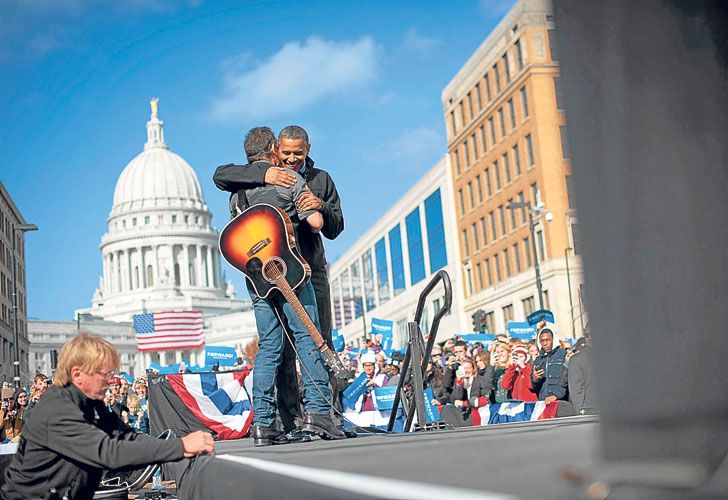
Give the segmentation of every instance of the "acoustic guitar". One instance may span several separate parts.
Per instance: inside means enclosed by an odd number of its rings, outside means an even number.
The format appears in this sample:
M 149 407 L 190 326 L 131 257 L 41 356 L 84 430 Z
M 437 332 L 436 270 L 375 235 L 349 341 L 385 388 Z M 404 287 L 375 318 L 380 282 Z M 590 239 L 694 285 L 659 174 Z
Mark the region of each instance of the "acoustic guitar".
M 310 268 L 299 252 L 295 239 L 293 225 L 283 209 L 262 203 L 251 206 L 229 222 L 220 234 L 219 244 L 221 253 L 228 263 L 242 272 L 250 282 L 256 294 L 262 298 L 268 298 L 276 289 L 282 294 L 313 339 L 325 362 L 338 378 L 349 378 L 349 373 L 336 354 L 331 351 L 304 308 L 294 291 L 309 281 L 311 273 Z

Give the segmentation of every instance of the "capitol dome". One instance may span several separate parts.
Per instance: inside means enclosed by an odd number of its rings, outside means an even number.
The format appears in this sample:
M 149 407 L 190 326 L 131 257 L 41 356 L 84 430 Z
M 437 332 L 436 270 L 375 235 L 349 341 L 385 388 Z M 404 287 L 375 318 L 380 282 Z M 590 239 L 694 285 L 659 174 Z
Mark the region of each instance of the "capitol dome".
M 225 313 L 242 308 L 243 302 L 236 299 L 234 290 L 222 277 L 217 231 L 211 226 L 212 216 L 205 202 L 199 180 L 192 167 L 180 156 L 170 151 L 164 139 L 164 125 L 157 115 L 157 99 L 151 100 L 151 116 L 146 124 L 147 138 L 143 151 L 132 159 L 121 172 L 116 184 L 111 211 L 108 218 L 108 232 L 102 236 L 100 247 L 104 274 L 92 299 L 92 307 L 81 311 L 115 321 L 129 321 L 134 314 L 148 311 L 201 310 L 205 315 Z

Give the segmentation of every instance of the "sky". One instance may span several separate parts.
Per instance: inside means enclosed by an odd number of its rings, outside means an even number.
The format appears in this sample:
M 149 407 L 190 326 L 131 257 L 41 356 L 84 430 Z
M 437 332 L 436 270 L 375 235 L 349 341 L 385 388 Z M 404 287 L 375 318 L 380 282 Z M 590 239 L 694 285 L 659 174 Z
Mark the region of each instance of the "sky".
M 227 222 L 227 194 L 218 191 L 210 180 L 217 165 L 242 161 L 242 137 L 249 128 L 266 124 L 276 131 L 292 123 L 308 129 L 315 163 L 332 175 L 342 200 L 346 229 L 335 241 L 326 241 L 327 258 L 332 262 L 348 248 L 447 152 L 441 91 L 515 2 L 511 0 L 376 1 L 325 1 L 127 0 L 118 3 L 101 0 L 3 0 L 0 14 L 0 177 L 27 222 L 40 228 L 26 235 L 28 317 L 36 319 L 73 320 L 76 308 L 88 307 L 103 271 L 99 243 L 105 233 L 116 181 L 127 163 L 144 149 L 150 99 L 157 96 L 167 144 L 195 169 L 218 231 Z M 246 296 L 242 275 L 225 264 L 226 279 L 232 280 L 241 296 Z

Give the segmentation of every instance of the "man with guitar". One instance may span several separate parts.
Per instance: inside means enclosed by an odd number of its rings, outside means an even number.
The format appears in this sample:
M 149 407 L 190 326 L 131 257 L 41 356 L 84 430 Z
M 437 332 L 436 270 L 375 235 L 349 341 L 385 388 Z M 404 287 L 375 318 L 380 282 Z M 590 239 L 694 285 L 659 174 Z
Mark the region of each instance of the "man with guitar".
M 242 258 L 245 262 L 240 268 L 246 272 L 248 289 L 252 298 L 259 336 L 259 349 L 253 374 L 254 425 L 253 430 L 254 445 L 261 446 L 286 443 L 288 439 L 274 428 L 276 404 L 274 394 L 274 380 L 280 366 L 284 340 L 283 326 L 279 316 L 283 315 L 291 331 L 301 364 L 304 386 L 305 428 L 328 439 L 338 439 L 346 437 L 331 421 L 329 402 L 331 396 L 324 362 L 311 335 L 319 333 L 318 311 L 311 281 L 299 280 L 300 286 L 294 295 L 284 276 L 289 268 L 281 258 L 263 259 L 277 244 L 286 249 L 286 235 L 277 239 L 272 230 L 262 229 L 262 239 L 250 247 L 246 244 Z M 320 212 L 309 207 L 304 209 L 303 198 L 308 189 L 302 177 L 293 171 L 295 182 L 291 187 L 268 185 L 248 189 L 238 194 L 244 198 L 246 207 L 263 204 L 283 210 L 294 226 L 307 226 L 309 232 L 316 233 L 321 230 L 325 220 Z M 250 129 L 245 139 L 244 147 L 248 160 L 254 167 L 259 161 L 277 163 L 275 135 L 267 126 Z M 276 282 L 278 291 L 262 292 L 257 284 L 264 286 L 272 277 L 281 279 Z M 255 265 L 261 266 L 258 274 L 266 279 L 257 280 L 250 273 Z M 224 240 L 234 221 L 221 234 L 221 248 L 226 255 Z M 251 231 L 240 231 L 240 239 L 246 238 Z M 263 224 L 254 228 L 265 227 L 267 218 L 263 217 Z M 297 264 L 295 258 L 289 261 L 291 266 Z
M 326 171 L 316 168 L 312 159 L 308 156 L 311 148 L 308 135 L 302 127 L 293 125 L 284 128 L 279 135 L 278 159 L 272 162 L 256 162 L 244 166 L 229 164 L 218 167 L 212 180 L 219 189 L 231 192 L 231 213 L 236 214 L 241 206 L 241 195 L 245 190 L 266 185 L 289 187 L 294 184 L 296 172 L 303 176 L 310 191 L 302 195 L 300 202 L 301 208 L 319 210 L 323 217 L 324 225 L 320 232 L 313 232 L 304 224 L 297 227 L 296 238 L 302 255 L 311 268 L 311 282 L 314 288 L 319 315 L 320 331 L 329 347 L 333 350 L 330 290 L 327 273 L 327 264 L 321 234 L 332 241 L 344 230 L 344 220 L 339 197 L 334 181 Z M 295 353 L 287 341 L 284 347 L 282 368 L 277 375 L 278 407 L 285 430 L 292 431 L 291 437 L 300 437 L 300 433 L 295 432 L 295 419 L 300 417 L 297 378 L 295 366 Z M 355 437 L 355 433 L 346 430 L 348 437 Z

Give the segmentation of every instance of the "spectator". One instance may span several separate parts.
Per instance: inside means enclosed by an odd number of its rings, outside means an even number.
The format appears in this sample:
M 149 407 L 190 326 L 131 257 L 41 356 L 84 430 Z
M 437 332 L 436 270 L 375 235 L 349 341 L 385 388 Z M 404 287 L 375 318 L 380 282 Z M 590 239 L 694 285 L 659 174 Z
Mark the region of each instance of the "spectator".
M 121 393 L 121 380 L 119 376 L 115 376 L 110 379 L 109 390 L 110 396 L 105 401 L 109 410 L 113 412 L 121 418 L 123 411 L 128 413 L 129 409 L 122 401 L 123 397 Z
M 512 361 L 511 365 L 507 368 L 504 376 L 501 381 L 501 388 L 509 391 L 510 399 L 521 401 L 533 402 L 538 400 L 538 395 L 534 389 L 531 377 L 532 369 L 532 365 L 528 363 L 528 351 L 526 346 L 522 345 L 518 345 L 513 349 L 511 357 Z
M 387 386 L 388 380 L 384 373 L 376 374 L 376 359 L 374 353 L 369 351 L 360 358 L 363 373 L 365 373 L 368 379 L 368 385 L 367 390 L 356 403 L 355 408 L 358 411 L 370 411 L 376 409 L 372 392 L 374 388 Z
M 541 345 L 541 350 L 539 355 L 533 365 L 532 379 L 534 388 L 538 393 L 538 399 L 544 401 L 548 404 L 557 400 L 562 400 L 566 398 L 567 393 L 566 389 L 562 384 L 561 379 L 565 366 L 565 351 L 558 345 L 554 346 L 554 335 L 551 329 L 545 327 L 539 334 L 539 341 Z
M 570 360 L 568 366 L 568 386 L 570 398 L 577 414 L 588 415 L 596 413 L 596 403 L 594 391 L 590 339 L 589 337 L 582 337 L 576 345 L 576 351 Z
M 475 356 L 476 367 L 478 375 L 485 376 L 487 372 L 490 367 L 490 354 L 487 350 L 483 349 L 479 350 Z
M 435 402 L 433 403 L 439 405 L 441 401 L 445 401 L 443 394 L 443 387 L 442 383 L 443 379 L 443 369 L 441 365 L 432 360 L 428 363 L 424 380 L 427 387 L 432 387 L 433 395 Z
M 3 443 L 14 442 L 18 442 L 22 433 L 22 429 L 24 421 L 24 415 L 25 407 L 18 404 L 18 398 L 21 394 L 27 398 L 27 394 L 24 389 L 17 389 L 14 394 L 11 388 L 2 389 L 2 404 L 0 411 L 0 423 L 1 421 L 0 438 Z
M 492 390 L 492 379 L 488 379 L 477 374 L 475 363 L 472 359 L 467 358 L 462 361 L 458 370 L 455 386 L 449 402 L 461 410 L 461 414 L 465 424 L 471 425 L 471 408 L 477 408 L 489 404 L 489 396 Z
M 502 403 L 509 400 L 508 391 L 502 388 L 501 382 L 511 361 L 511 347 L 509 343 L 499 341 L 494 343 L 493 350 L 491 357 L 491 362 L 493 367 L 492 384 L 493 390 L 491 400 L 496 403 Z
M 392 364 L 389 367 L 389 373 L 388 378 L 389 376 L 388 386 L 397 386 L 399 382 L 400 376 L 400 370 L 398 365 Z
M 452 353 L 446 357 L 446 365 L 443 376 L 443 398 L 449 401 L 453 391 L 456 377 L 456 373 L 461 363 L 468 355 L 468 348 L 467 343 L 459 339 L 456 343 L 455 341 L 452 348 Z
M 380 351 L 375 354 L 376 364 L 376 371 L 378 374 L 381 373 L 385 373 L 386 362 L 387 358 L 385 354 L 384 353 Z
M 527 345 L 529 359 L 528 361 L 532 363 L 535 361 L 539 354 L 539 349 L 537 345 L 535 340 L 532 340 L 528 342 L 528 347 Z

